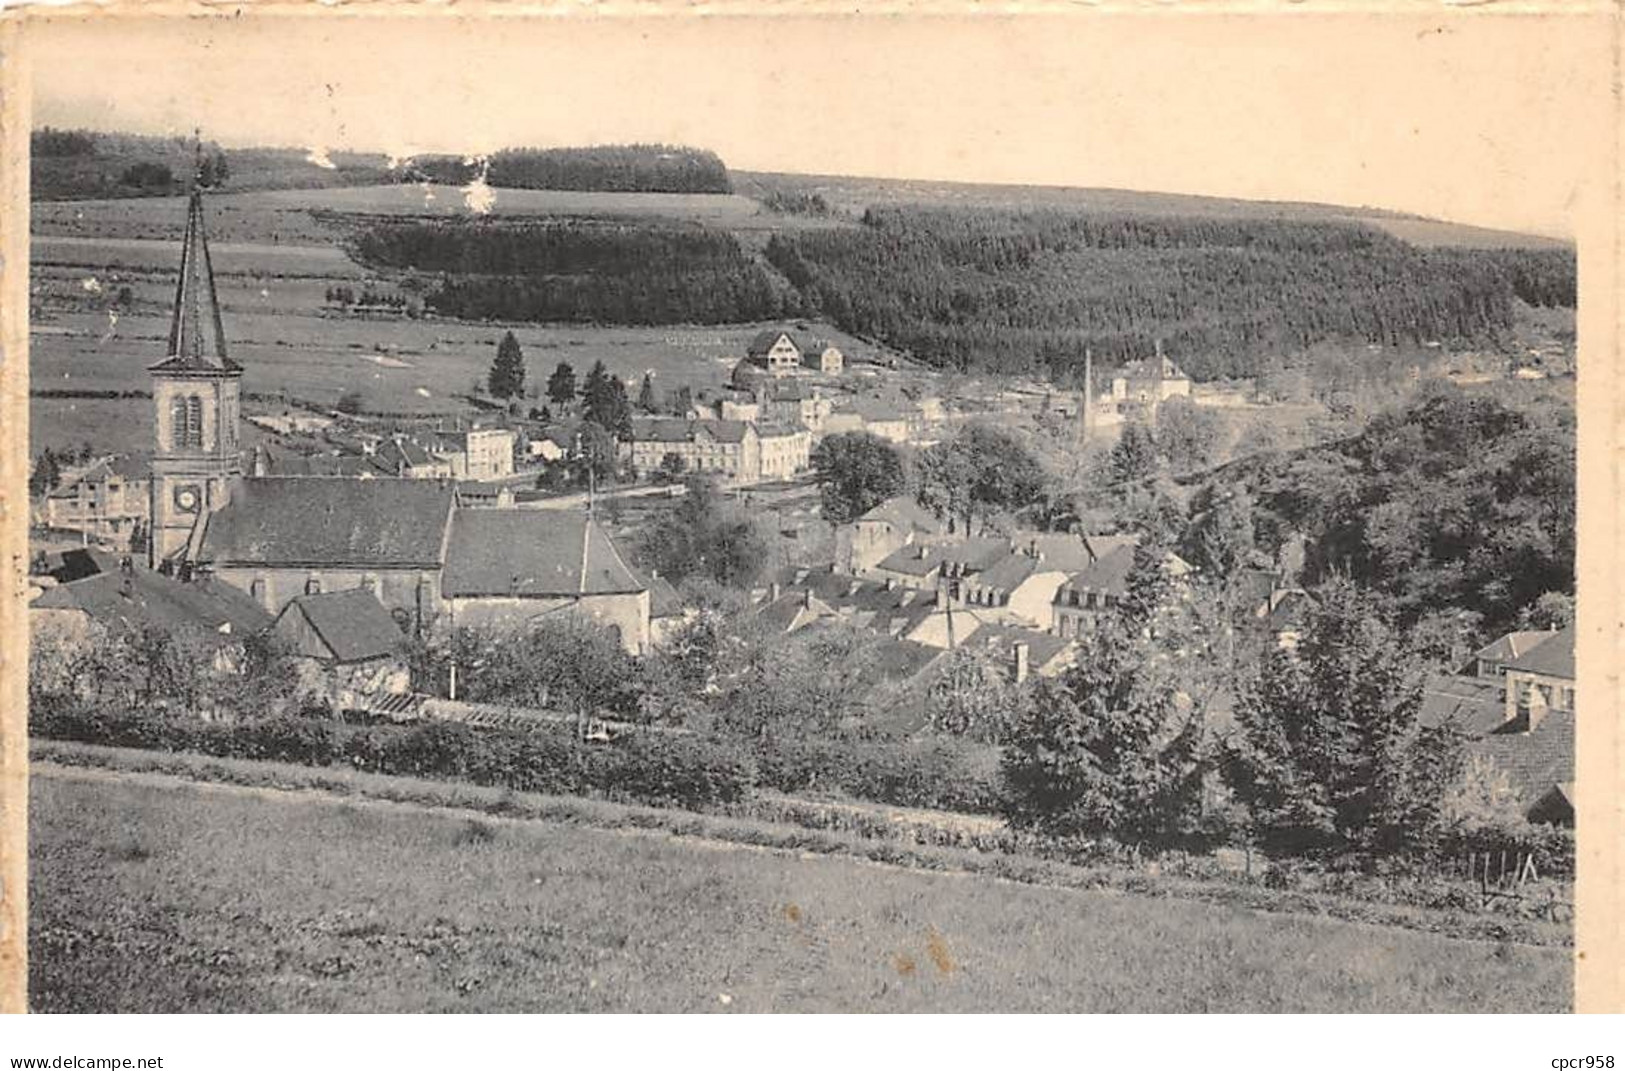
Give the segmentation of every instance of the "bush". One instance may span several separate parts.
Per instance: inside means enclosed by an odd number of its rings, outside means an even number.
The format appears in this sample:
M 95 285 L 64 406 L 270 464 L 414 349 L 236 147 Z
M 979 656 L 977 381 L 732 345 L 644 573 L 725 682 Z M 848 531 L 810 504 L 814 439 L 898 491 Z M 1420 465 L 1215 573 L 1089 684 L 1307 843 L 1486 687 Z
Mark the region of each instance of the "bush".
M 829 788 L 872 803 L 983 814 L 999 813 L 1002 792 L 991 771 L 976 768 L 969 749 L 943 741 L 904 744 L 836 738 L 775 737 L 758 760 L 759 784 L 788 794 Z
M 581 742 L 566 728 L 538 731 L 483 729 L 438 722 L 405 727 L 391 725 L 356 727 L 323 718 L 288 716 L 235 724 L 206 722 L 143 711 L 104 712 L 81 706 L 36 711 L 30 728 L 35 735 L 102 745 L 164 751 L 190 751 L 223 758 L 275 761 L 314 766 L 345 764 L 376 773 L 450 780 L 556 795 L 594 795 L 620 800 L 694 808 L 737 803 L 748 795 L 756 775 L 749 757 L 728 742 L 701 737 L 635 732 L 608 744 Z

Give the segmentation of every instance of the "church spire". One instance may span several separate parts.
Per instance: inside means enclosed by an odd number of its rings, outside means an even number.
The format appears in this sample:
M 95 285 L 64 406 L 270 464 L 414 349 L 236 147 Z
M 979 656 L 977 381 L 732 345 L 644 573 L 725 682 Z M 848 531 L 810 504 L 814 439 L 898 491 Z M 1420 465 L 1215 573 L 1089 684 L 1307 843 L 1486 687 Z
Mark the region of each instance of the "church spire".
M 239 368 L 229 357 L 207 242 L 201 189 L 195 182 L 189 198 L 188 214 L 182 249 L 180 269 L 165 360 L 158 368 L 231 371 Z

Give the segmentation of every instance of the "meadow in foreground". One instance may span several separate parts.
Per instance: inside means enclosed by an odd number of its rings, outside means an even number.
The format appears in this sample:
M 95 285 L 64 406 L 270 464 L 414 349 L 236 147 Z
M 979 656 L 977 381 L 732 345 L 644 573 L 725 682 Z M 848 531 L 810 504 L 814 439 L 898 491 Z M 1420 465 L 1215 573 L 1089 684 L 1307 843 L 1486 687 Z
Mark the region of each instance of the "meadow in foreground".
M 161 777 L 90 776 L 37 765 L 32 787 L 31 1005 L 37 1011 L 1208 1011 L 1557 1011 L 1569 1006 L 1568 951 L 1455 940 L 1416 932 L 1125 895 L 1026 887 L 984 878 L 926 873 L 650 834 L 604 831 L 298 793 L 202 785 Z

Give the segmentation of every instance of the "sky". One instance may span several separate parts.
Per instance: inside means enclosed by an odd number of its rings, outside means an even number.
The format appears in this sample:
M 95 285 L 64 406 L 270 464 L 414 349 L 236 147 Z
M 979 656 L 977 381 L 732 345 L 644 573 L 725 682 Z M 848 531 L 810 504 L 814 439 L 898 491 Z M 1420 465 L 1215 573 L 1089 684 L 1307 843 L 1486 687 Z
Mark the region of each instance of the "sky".
M 44 19 L 29 27 L 35 125 L 204 134 L 226 145 L 269 144 L 392 152 L 482 152 L 506 146 L 655 141 L 710 147 L 734 168 L 909 178 L 1108 187 L 1381 207 L 1489 226 L 1572 237 L 1576 211 L 1606 195 L 1610 30 L 1597 16 L 1538 17 L 1492 14 L 1473 8 L 1400 15 L 1118 13 L 1046 17 L 828 16 L 496 19 L 366 16 Z

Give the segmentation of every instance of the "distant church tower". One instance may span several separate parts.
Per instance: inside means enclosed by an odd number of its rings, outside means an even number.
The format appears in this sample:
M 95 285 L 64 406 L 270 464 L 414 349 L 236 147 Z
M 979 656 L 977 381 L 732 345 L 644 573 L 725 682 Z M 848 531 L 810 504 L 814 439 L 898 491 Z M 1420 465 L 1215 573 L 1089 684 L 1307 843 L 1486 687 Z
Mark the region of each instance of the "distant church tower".
M 241 367 L 229 359 L 205 232 L 202 193 L 195 188 L 191 194 L 166 359 L 148 368 L 153 380 L 156 437 L 151 476 L 149 563 L 154 569 L 183 557 L 199 516 L 222 508 L 229 499 L 232 482 L 242 474 L 239 437 Z

